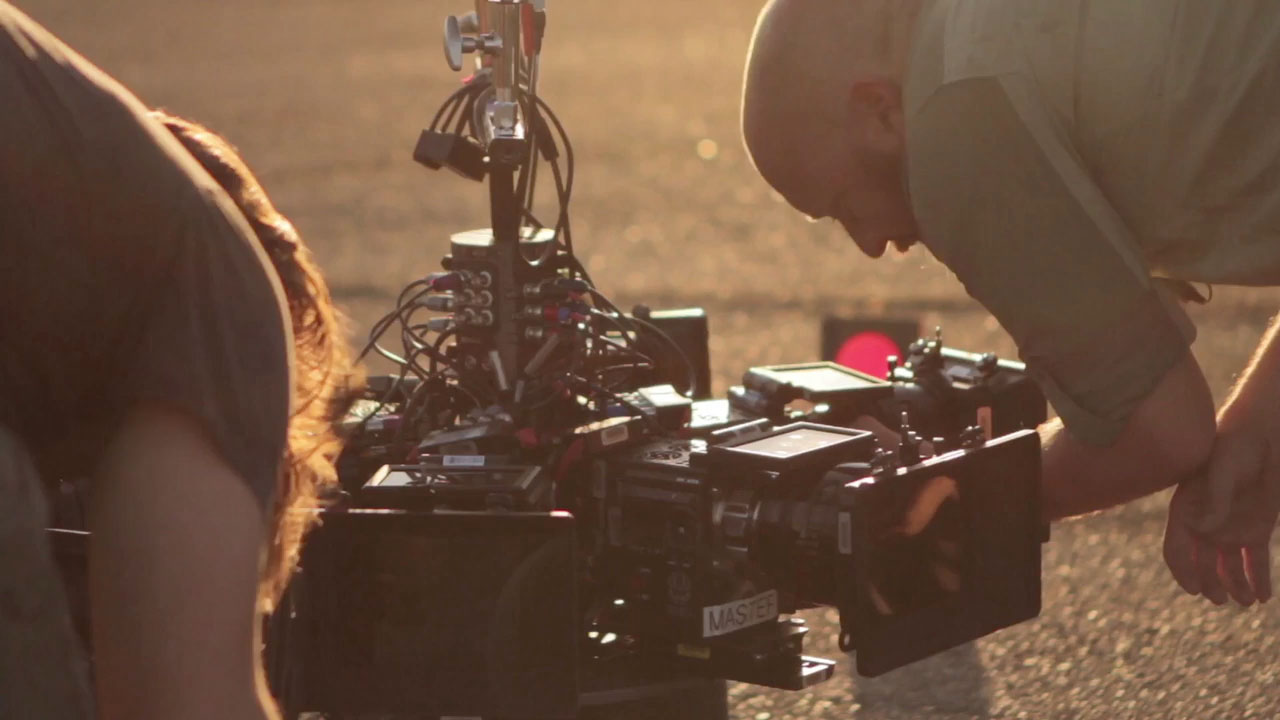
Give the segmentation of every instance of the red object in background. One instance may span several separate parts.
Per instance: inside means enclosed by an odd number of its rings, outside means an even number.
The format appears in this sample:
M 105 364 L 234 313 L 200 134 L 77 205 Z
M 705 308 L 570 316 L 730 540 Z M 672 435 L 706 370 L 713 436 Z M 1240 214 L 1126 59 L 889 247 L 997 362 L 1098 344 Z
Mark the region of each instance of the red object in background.
M 903 357 L 903 350 L 891 338 L 881 332 L 867 331 L 853 335 L 842 344 L 836 354 L 835 362 L 871 375 L 880 376 L 886 372 L 888 357 L 893 356 Z
M 884 377 L 887 370 L 887 358 L 892 355 L 903 357 L 909 345 L 919 338 L 919 320 L 899 317 L 860 318 L 827 316 L 822 319 L 821 337 L 822 347 L 822 358 L 879 377 Z

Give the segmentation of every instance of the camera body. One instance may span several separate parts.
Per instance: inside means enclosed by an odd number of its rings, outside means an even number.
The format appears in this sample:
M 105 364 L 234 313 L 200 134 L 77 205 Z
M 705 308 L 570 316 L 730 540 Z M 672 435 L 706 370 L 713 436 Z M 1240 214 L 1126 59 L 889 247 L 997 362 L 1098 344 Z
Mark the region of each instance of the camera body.
M 1039 614 L 1039 545 L 1047 537 L 1039 512 L 1039 441 L 1033 429 L 1046 413 L 1018 364 L 994 360 L 1000 374 L 973 380 L 973 366 L 994 362 L 945 348 L 935 339 L 915 348 L 948 360 L 925 388 L 916 379 L 932 369 L 913 354 L 884 380 L 827 362 L 751 368 L 742 385 L 781 407 L 761 416 L 731 398 L 694 401 L 666 386 L 643 387 L 617 398 L 616 415 L 554 433 L 523 432 L 510 417 L 492 409 L 412 443 L 413 462 L 376 465 L 390 455 L 386 431 L 370 431 L 347 447 L 343 476 L 348 497 L 323 515 L 303 554 L 299 575 L 272 627 L 276 692 L 298 710 L 569 718 L 584 704 L 693 677 L 722 678 L 794 690 L 828 679 L 835 662 L 803 654 L 804 623 L 794 612 L 826 605 L 839 609 L 842 648 L 854 654 L 861 673 L 876 675 Z M 899 444 L 886 448 L 870 432 L 849 426 L 868 415 L 902 432 Z M 363 420 L 366 428 L 396 427 L 397 403 L 391 401 Z M 490 647 L 486 660 L 458 661 L 474 643 Z M 928 447 L 913 427 L 939 428 Z M 981 418 L 1008 432 L 989 439 Z M 515 612 L 493 598 L 509 597 L 525 613 Z M 451 654 L 431 654 L 432 647 L 456 648 Z M 705 355 L 706 348 L 688 347 L 685 354 Z

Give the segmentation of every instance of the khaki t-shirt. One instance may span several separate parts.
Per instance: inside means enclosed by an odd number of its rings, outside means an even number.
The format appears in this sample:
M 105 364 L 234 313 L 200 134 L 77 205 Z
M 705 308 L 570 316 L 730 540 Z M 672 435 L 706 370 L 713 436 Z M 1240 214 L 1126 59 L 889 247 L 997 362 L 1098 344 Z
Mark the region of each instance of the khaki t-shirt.
M 1120 432 L 1129 414 L 1183 354 L 1195 331 L 1171 297 L 1169 280 L 1238 284 L 1280 284 L 1280 122 L 1280 2 L 1257 1 L 1137 0 L 1104 4 L 1082 0 L 937 0 L 926 9 L 917 28 L 905 90 L 909 189 L 925 243 L 1008 330 L 1060 416 L 1078 438 L 1107 445 Z
M 281 286 L 246 220 L 217 184 L 133 95 L 24 15 L 0 0 L 0 424 L 11 428 L 29 448 L 46 480 L 90 474 L 125 412 L 141 403 L 156 403 L 187 413 L 201 423 L 230 465 L 245 479 L 265 510 L 274 496 L 289 417 L 292 343 Z

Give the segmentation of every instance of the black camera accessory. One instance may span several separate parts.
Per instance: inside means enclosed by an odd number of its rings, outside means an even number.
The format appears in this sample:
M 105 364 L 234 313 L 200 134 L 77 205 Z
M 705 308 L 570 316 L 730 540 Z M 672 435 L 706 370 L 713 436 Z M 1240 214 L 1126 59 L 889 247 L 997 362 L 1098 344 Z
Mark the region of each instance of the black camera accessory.
M 631 406 L 654 418 L 659 426 L 667 430 L 674 431 L 686 426 L 691 418 L 693 401 L 681 394 L 670 384 L 638 388 L 634 393 L 629 393 L 625 396 Z
M 585 454 L 592 455 L 621 449 L 641 438 L 648 435 L 646 424 L 642 418 L 637 416 L 619 416 L 589 423 L 573 429 L 573 434 L 586 441 Z
M 859 674 L 872 677 L 1036 616 L 1041 606 L 1040 443 L 1035 430 L 1021 430 L 970 449 L 952 451 L 907 468 L 891 468 L 843 487 L 838 551 L 851 557 L 854 575 L 841 593 L 841 648 L 856 651 Z
M 522 719 L 576 717 L 579 694 L 575 519 L 569 513 L 416 513 L 382 509 L 320 512 L 321 520 L 303 548 L 299 572 L 270 622 L 268 636 L 275 660 L 267 669 L 287 718 L 308 712 L 360 715 L 474 716 Z
M 759 416 L 743 412 L 731 404 L 728 398 L 717 398 L 719 399 L 695 400 L 691 405 L 691 416 L 687 430 L 688 434 L 695 436 L 703 436 L 750 421 L 757 419 Z
M 739 414 L 757 417 L 765 417 L 777 420 L 782 418 L 788 400 L 782 399 L 740 385 L 729 387 L 727 391 L 727 400 L 731 408 Z
M 421 134 L 413 153 L 414 160 L 434 171 L 446 167 L 465 178 L 477 181 L 484 180 L 487 170 L 484 149 L 474 140 L 452 133 L 424 130 Z
M 378 470 L 361 488 L 357 500 L 361 506 L 421 510 L 447 509 L 458 510 L 505 510 L 528 511 L 550 509 L 550 484 L 541 467 L 534 465 L 499 465 L 488 467 L 482 463 L 435 467 L 420 465 L 387 465 Z

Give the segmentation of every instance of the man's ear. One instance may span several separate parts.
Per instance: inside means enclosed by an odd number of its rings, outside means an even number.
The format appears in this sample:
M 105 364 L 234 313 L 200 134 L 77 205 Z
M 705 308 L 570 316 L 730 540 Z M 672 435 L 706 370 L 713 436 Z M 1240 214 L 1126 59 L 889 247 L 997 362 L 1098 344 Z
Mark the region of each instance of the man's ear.
M 863 76 L 855 79 L 850 88 L 849 95 L 850 112 L 859 127 L 862 140 L 871 150 L 895 150 L 902 145 L 904 132 L 903 123 L 902 91 L 899 83 L 891 79 L 877 76 Z

